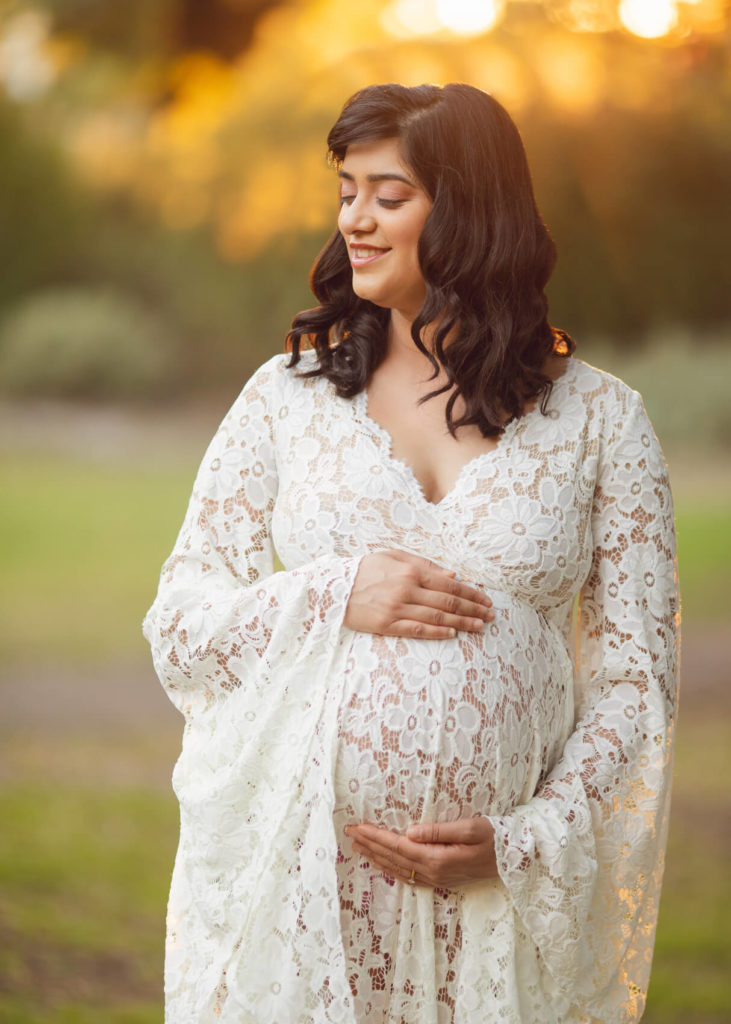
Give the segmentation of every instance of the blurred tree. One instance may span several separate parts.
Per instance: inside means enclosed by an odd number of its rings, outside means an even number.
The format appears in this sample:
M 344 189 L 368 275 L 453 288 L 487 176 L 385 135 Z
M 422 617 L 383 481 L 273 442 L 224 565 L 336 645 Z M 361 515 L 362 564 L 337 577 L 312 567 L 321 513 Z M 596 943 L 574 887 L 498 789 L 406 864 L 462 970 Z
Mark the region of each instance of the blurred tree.
M 176 24 L 173 43 L 178 52 L 186 52 L 204 49 L 228 59 L 236 58 L 248 49 L 252 42 L 257 23 L 262 15 L 282 5 L 287 0 L 206 0 L 205 4 L 197 0 L 175 0 Z
M 82 241 L 89 222 L 88 205 L 79 186 L 62 155 L 52 141 L 37 137 L 28 130 L 16 109 L 4 102 L 0 96 L 0 264 L 3 269 L 0 279 L 0 311 L 9 300 L 35 287 L 63 277 L 68 260 Z
M 251 45 L 257 23 L 263 14 L 281 5 L 285 0 L 162 0 L 127 0 L 123 3 L 111 3 L 107 0 L 39 0 L 38 4 L 51 12 L 57 32 L 79 35 L 92 45 L 127 56 L 140 58 L 154 53 L 178 54 L 206 50 L 226 59 L 235 59 Z
M 713 118 L 700 119 L 691 103 L 660 112 L 644 110 L 626 111 L 607 103 L 592 113 L 590 126 L 541 110 L 534 110 L 523 123 L 541 207 L 559 245 L 559 263 L 549 289 L 554 313 L 568 329 L 613 337 L 620 343 L 634 344 L 639 333 L 676 322 L 703 329 L 731 322 L 731 268 L 725 253 L 731 225 L 731 139 L 728 132 L 729 114 L 716 125 Z
M 38 0 L 34 5 L 48 10 L 52 14 L 55 31 L 61 34 L 69 34 L 83 39 L 87 45 L 131 58 L 138 58 L 165 50 L 174 20 L 177 0 L 127 0 L 123 3 L 111 3 L 106 0 Z

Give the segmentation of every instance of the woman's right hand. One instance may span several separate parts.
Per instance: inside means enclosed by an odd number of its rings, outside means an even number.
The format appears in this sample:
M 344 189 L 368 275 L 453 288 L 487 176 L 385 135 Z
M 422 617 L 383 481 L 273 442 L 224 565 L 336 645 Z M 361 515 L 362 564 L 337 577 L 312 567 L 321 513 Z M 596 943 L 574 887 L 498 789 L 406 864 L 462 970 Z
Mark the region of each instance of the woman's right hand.
M 455 573 L 447 570 L 431 560 L 396 549 L 391 549 L 366 555 L 362 558 L 346 609 L 344 624 L 351 630 L 376 634 L 426 639 L 443 639 L 454 637 L 458 630 L 477 632 L 494 617 L 491 600 L 478 589 L 455 578 Z

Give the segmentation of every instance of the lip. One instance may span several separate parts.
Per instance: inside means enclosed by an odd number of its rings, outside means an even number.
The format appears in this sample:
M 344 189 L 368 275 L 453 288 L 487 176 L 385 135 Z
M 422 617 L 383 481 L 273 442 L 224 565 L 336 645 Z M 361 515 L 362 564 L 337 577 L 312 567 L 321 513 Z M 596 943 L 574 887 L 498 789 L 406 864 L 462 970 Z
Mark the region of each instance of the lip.
M 381 248 L 365 245 L 351 245 L 349 248 L 351 265 L 355 268 L 359 268 L 364 267 L 372 263 L 390 251 L 388 248 Z M 368 253 L 368 255 L 362 256 L 356 256 L 355 249 L 362 253 Z

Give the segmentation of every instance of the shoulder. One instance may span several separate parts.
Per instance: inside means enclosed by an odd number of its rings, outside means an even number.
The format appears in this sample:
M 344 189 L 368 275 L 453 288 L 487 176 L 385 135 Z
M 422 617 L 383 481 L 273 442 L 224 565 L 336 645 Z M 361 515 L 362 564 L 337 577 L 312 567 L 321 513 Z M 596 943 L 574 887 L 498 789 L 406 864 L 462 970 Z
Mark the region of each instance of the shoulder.
M 313 352 L 306 351 L 294 367 L 290 367 L 290 353 L 280 353 L 270 358 L 252 374 L 226 415 L 218 431 L 228 435 L 231 444 L 256 436 L 267 439 L 276 445 L 285 443 L 289 434 L 304 431 L 318 409 L 333 411 L 334 389 L 326 377 L 307 378 L 302 375 L 317 367 L 317 360 Z
M 566 371 L 567 381 L 572 391 L 583 396 L 587 404 L 613 411 L 626 411 L 642 403 L 641 396 L 624 381 L 608 372 L 572 356 L 571 364 Z
M 641 395 L 621 379 L 593 365 L 572 357 L 564 375 L 567 395 L 575 402 L 579 400 L 583 406 L 593 434 L 608 442 L 623 432 L 629 422 L 641 418 L 647 419 Z
M 314 353 L 307 351 L 302 354 L 297 366 L 289 367 L 290 353 L 281 352 L 273 356 L 259 367 L 246 382 L 231 411 L 238 409 L 242 405 L 250 405 L 260 400 L 269 410 L 284 400 L 289 400 L 295 393 L 309 390 L 319 382 L 319 378 L 305 379 L 301 375 L 316 367 L 317 363 Z
M 596 441 L 601 463 L 615 472 L 619 466 L 637 466 L 648 472 L 656 479 L 667 479 L 667 467 L 663 452 L 647 414 L 640 394 L 614 375 L 576 359 L 573 385 L 586 402 L 591 431 Z

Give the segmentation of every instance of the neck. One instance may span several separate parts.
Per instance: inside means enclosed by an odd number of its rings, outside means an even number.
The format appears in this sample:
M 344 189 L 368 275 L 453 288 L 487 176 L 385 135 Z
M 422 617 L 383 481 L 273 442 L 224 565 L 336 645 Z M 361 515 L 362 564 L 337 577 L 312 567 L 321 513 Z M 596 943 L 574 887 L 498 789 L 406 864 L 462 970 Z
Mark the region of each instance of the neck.
M 408 359 L 416 364 L 429 363 L 422 352 L 416 347 L 411 332 L 413 319 L 405 314 L 393 309 L 391 315 L 388 330 L 388 358 Z M 429 325 L 422 333 L 422 340 L 426 348 L 429 349 L 433 330 Z

